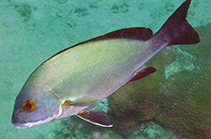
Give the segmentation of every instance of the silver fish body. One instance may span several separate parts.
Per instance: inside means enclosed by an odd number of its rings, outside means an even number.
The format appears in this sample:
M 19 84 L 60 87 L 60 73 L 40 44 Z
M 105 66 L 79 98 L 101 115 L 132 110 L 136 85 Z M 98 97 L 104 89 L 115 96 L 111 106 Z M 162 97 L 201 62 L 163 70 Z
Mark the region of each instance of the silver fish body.
M 40 65 L 30 76 L 24 85 L 16 99 L 15 106 L 12 118 L 12 123 L 18 128 L 25 128 L 49 122 L 50 121 L 67 117 L 72 115 L 76 115 L 85 120 L 97 125 L 105 127 L 112 127 L 105 115 L 101 112 L 103 118 L 95 118 L 99 113 L 97 109 L 90 108 L 91 105 L 96 103 L 112 94 L 122 86 L 131 81 L 139 79 L 155 71 L 153 68 L 145 68 L 143 65 L 157 53 L 166 46 L 174 44 L 191 44 L 199 42 L 199 37 L 197 33 L 189 24 L 185 18 L 191 0 L 186 0 L 166 22 L 156 34 L 152 36 L 152 32 L 150 29 L 142 28 L 129 28 L 116 31 L 107 34 L 84 42 L 64 50 L 53 56 Z

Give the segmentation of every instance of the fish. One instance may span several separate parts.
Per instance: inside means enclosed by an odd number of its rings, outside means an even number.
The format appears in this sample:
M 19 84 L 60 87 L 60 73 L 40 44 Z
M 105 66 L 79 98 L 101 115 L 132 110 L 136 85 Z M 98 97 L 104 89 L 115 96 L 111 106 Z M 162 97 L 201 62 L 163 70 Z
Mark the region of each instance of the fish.
M 112 94 L 121 87 L 128 83 L 145 77 L 156 71 L 156 68 L 147 66 L 144 64 L 154 56 L 154 55 L 167 46 L 179 44 L 195 44 L 201 41 L 198 34 L 186 19 L 188 10 L 191 0 L 186 0 L 167 20 L 157 33 L 153 34 L 151 29 L 142 27 L 123 28 L 77 44 L 61 51 L 44 61 L 40 66 L 35 69 L 26 81 L 16 98 L 11 122 L 14 126 L 19 129 L 32 127 L 60 119 L 75 115 L 84 120 L 98 126 L 105 127 L 113 127 L 106 113 L 95 105 L 98 102 Z

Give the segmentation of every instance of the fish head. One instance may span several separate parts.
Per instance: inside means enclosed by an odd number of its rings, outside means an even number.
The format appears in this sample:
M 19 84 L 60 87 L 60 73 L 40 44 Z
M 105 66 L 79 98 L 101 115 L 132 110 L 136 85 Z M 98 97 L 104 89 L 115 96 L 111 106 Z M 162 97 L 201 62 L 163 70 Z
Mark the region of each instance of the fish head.
M 31 86 L 26 83 L 21 90 L 16 99 L 13 113 L 12 117 L 12 121 L 13 125 L 17 128 L 26 128 L 46 123 L 51 121 L 57 118 L 61 113 L 61 107 L 59 99 L 53 94 L 52 93 L 48 91 L 48 87 L 42 85 L 36 84 Z

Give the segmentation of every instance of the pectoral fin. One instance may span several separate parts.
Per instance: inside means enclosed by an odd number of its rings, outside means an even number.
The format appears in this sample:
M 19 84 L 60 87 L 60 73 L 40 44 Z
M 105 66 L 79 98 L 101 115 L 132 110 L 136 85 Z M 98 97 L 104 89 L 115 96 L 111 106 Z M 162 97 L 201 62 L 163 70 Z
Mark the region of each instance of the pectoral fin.
M 64 101 L 63 105 L 68 105 L 81 106 L 90 105 L 97 102 L 99 100 L 92 96 L 85 95 L 85 96 L 77 98 L 78 99 L 72 100 L 68 100 Z
M 157 68 L 144 66 L 142 67 L 136 71 L 131 80 L 130 79 L 127 83 L 138 80 L 147 76 L 152 73 L 153 73 L 157 70 L 155 69 Z
M 81 111 L 77 114 L 78 117 L 82 119 L 95 125 L 97 125 L 103 127 L 113 127 L 113 126 L 110 122 L 107 115 L 100 109 L 96 107 L 92 107 L 94 108 L 88 108 Z

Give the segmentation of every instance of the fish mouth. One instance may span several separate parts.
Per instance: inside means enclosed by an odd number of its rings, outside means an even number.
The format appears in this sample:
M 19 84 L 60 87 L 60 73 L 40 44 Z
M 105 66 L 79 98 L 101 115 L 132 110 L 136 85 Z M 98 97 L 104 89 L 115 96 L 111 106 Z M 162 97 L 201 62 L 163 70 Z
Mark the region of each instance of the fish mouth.
M 56 118 L 54 117 L 50 117 L 44 120 L 34 122 L 20 123 L 12 121 L 12 123 L 16 128 L 21 129 L 28 128 L 39 125 L 52 121 Z

